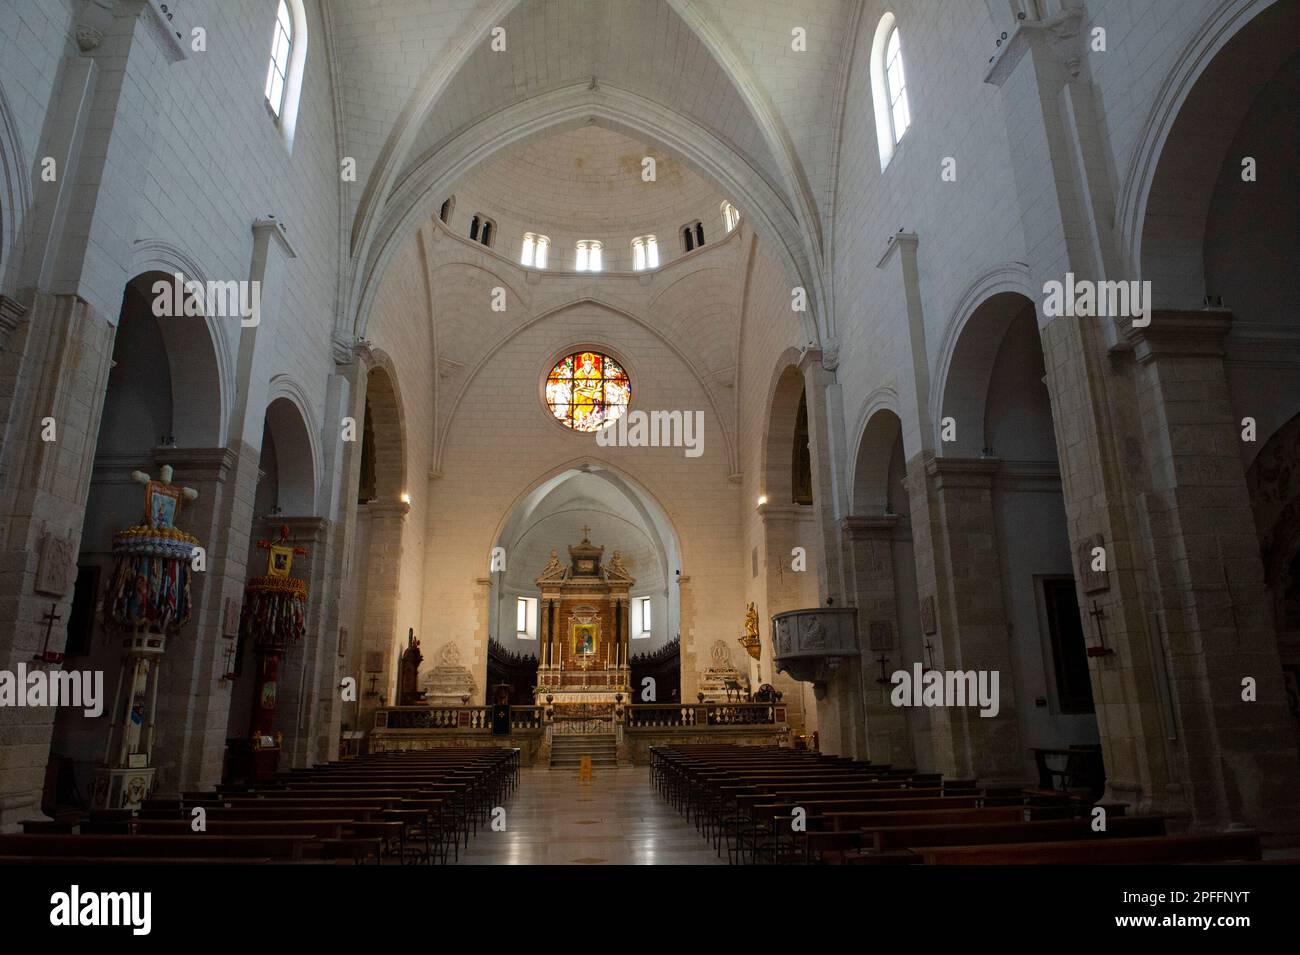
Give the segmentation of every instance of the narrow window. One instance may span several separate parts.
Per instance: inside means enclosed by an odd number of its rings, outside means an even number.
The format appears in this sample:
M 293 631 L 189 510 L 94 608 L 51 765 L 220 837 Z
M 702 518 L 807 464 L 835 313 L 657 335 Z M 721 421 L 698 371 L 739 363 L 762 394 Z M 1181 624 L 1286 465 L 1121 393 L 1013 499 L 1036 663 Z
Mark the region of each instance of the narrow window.
M 454 207 L 454 197 L 449 197 L 441 204 L 439 215 L 440 220 L 445 224 L 449 223 L 452 211 Z
M 659 263 L 657 240 L 654 235 L 638 237 L 632 240 L 633 263 L 634 272 L 657 268 Z
M 521 251 L 520 264 L 526 267 L 534 266 L 536 250 L 536 238 L 534 234 L 530 233 L 525 233 L 523 237 Z
M 728 201 L 724 201 L 721 206 L 725 229 L 729 235 L 734 230 L 739 222 L 740 216 L 738 211 L 734 205 Z
M 471 218 L 469 236 L 474 242 L 479 240 L 480 221 L 479 217 L 476 215 Z
M 293 26 L 289 10 L 285 2 L 281 0 L 278 6 L 270 59 L 264 93 L 267 104 L 277 120 L 281 118 L 288 86 L 290 63 L 293 44 Z

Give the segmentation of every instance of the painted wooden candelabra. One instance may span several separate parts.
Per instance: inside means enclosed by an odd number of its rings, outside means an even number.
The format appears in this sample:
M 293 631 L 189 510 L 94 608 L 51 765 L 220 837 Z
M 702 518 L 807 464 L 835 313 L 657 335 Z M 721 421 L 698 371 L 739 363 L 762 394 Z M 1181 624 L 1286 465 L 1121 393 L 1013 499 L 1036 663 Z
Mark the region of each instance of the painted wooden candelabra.
M 138 808 L 154 787 L 156 768 L 152 765 L 159 669 L 168 637 L 179 632 L 191 617 L 190 576 L 200 541 L 175 526 L 183 501 L 195 501 L 199 495 L 194 489 L 172 485 L 173 468 L 164 465 L 157 482 L 141 471 L 132 472 L 132 479 L 145 486 L 144 521 L 113 535 L 114 571 L 104 600 L 103 623 L 107 629 L 122 634 L 123 656 L 102 765 L 95 771 L 90 801 L 95 808 Z
M 228 779 L 235 781 L 267 777 L 277 770 L 283 735 L 274 730 L 279 670 L 283 656 L 290 645 L 304 636 L 308 589 L 306 581 L 291 575 L 294 555 L 307 555 L 305 548 L 288 544 L 288 527 L 281 525 L 279 541 L 259 540 L 258 547 L 269 551 L 266 575 L 251 578 L 246 585 L 241 624 L 246 639 L 252 639 L 256 662 L 255 692 L 248 736 L 229 740 Z

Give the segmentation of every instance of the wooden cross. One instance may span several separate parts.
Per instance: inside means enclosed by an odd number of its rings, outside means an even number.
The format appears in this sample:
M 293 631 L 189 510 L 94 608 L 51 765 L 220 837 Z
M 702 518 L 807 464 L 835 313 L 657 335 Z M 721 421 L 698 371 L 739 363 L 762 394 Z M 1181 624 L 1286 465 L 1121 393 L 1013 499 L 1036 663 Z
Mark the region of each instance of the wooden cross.
M 1092 605 L 1092 609 L 1088 611 L 1089 616 L 1093 617 L 1096 622 L 1099 643 L 1097 647 L 1088 648 L 1088 656 L 1102 656 L 1109 655 L 1114 652 L 1106 647 L 1102 622 L 1106 617 L 1105 609 L 1099 606 L 1095 599 Z
M 881 654 L 877 659 L 881 667 L 881 675 L 877 682 L 883 685 L 888 684 L 892 681 L 886 678 L 886 665 L 888 661 L 888 657 L 882 652 Z
M 58 604 L 52 602 L 49 611 L 41 618 L 41 622 L 46 622 L 46 630 L 44 646 L 41 654 L 33 655 L 33 659 L 49 663 L 61 663 L 65 654 L 49 650 L 49 643 L 53 625 L 62 619 L 60 615 L 54 614 Z
M 924 646 L 929 658 L 929 666 L 925 669 L 933 669 L 933 643 L 927 639 Z
M 590 527 L 585 525 L 582 527 L 583 537 L 583 541 L 587 541 L 589 538 Z

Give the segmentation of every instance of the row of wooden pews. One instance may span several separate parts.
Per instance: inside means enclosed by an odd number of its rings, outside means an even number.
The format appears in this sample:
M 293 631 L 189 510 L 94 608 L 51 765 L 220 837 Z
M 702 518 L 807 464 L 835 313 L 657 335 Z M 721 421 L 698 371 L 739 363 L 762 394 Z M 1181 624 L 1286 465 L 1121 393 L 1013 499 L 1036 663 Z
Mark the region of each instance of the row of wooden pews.
M 1089 804 L 1069 794 L 1027 790 L 987 790 L 972 780 L 949 780 L 908 769 L 795 750 L 725 745 L 653 747 L 650 770 L 652 785 L 733 863 L 966 864 L 1095 864 L 1256 861 L 1262 857 L 1257 832 L 1168 836 L 1165 816 L 1125 816 L 1112 808 L 1103 831 L 1094 831 Z
M 178 798 L 147 800 L 140 811 L 96 813 L 84 818 L 26 824 L 22 835 L 0 836 L 0 860 L 78 863 L 173 863 L 189 861 L 327 863 L 341 862 L 447 863 L 490 818 L 490 812 L 519 786 L 520 752 L 516 749 L 486 747 L 372 755 L 280 774 L 250 785 L 218 786 L 215 792 L 186 792 Z

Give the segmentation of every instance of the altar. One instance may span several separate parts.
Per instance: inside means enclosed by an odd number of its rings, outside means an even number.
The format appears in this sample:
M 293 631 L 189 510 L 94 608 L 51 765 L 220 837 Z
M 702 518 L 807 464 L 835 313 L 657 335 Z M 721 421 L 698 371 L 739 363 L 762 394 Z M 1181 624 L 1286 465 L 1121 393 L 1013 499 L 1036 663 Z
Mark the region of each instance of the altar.
M 630 700 L 629 634 L 630 614 L 630 589 L 636 581 L 624 569 L 619 551 L 613 552 L 608 564 L 603 563 L 604 548 L 589 541 L 590 528 L 583 528 L 583 541 L 568 548 L 569 563 L 561 563 L 556 550 L 536 582 L 540 590 L 541 654 L 538 671 L 538 698 L 552 708 L 556 733 L 614 733 L 615 708 Z

